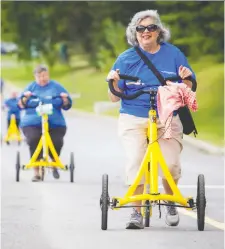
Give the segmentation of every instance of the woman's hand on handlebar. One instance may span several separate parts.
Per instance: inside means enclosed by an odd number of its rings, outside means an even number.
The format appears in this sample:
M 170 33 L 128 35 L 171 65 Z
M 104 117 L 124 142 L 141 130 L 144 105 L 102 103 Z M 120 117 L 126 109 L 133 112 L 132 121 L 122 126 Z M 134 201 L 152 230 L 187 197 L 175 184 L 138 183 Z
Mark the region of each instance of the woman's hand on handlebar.
M 181 78 L 184 79 L 192 75 L 192 72 L 189 68 L 182 66 L 179 67 L 179 72 L 178 73 Z
M 31 97 L 32 96 L 32 92 L 28 91 L 27 91 L 25 92 L 24 92 L 22 97 L 18 102 L 18 106 L 23 109 L 24 107 L 25 109 L 25 104 L 26 104 L 30 96 Z
M 108 75 L 107 78 L 108 81 L 112 79 L 117 82 L 120 80 L 119 73 L 119 69 L 116 69 L 116 72 L 115 70 L 111 70 Z
M 119 73 L 119 69 L 115 69 L 117 70 L 111 70 L 108 75 L 107 77 L 107 81 L 112 80 L 113 80 L 113 85 L 115 90 L 119 92 L 122 92 L 120 88 L 118 86 L 118 81 L 120 80 Z M 112 102 L 116 102 L 120 100 L 120 98 L 114 95 L 110 92 L 110 90 L 109 91 L 108 90 L 109 96 Z
M 179 68 L 178 75 L 179 73 L 179 75 L 182 79 L 182 80 L 188 87 L 192 88 L 192 83 L 191 81 L 186 79 L 187 78 L 191 76 L 192 76 L 193 73 L 192 72 L 190 69 L 181 65 Z
M 32 92 L 28 91 L 27 91 L 23 93 L 23 96 L 27 98 L 31 96 L 32 96 Z
M 69 95 L 67 93 L 63 92 L 61 94 L 60 92 L 61 99 L 62 97 L 63 105 L 66 106 L 69 104 L 69 98 L 68 100 Z

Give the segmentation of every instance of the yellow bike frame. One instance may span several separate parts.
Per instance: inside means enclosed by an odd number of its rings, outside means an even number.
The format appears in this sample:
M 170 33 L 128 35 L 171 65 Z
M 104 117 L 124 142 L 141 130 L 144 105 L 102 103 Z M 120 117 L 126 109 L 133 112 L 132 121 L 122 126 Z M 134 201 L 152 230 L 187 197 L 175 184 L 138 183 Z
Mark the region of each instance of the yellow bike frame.
M 35 167 L 56 167 L 62 169 L 62 170 L 66 170 L 66 169 L 65 165 L 63 165 L 56 151 L 49 133 L 48 114 L 42 114 L 42 135 L 39 142 L 37 147 L 29 162 L 25 165 L 24 169 L 29 169 Z M 43 159 L 39 161 L 37 161 L 37 159 L 43 148 Z M 50 150 L 53 156 L 53 161 L 49 161 L 49 152 Z
M 17 127 L 15 115 L 13 113 L 10 118 L 10 124 L 8 128 L 7 133 L 4 139 L 5 142 L 9 142 L 13 140 L 20 142 L 22 140 L 20 131 L 18 127 Z
M 116 207 L 112 207 L 112 209 L 116 209 L 121 207 L 129 203 L 139 201 L 145 201 L 149 199 L 150 203 L 162 201 L 172 201 L 180 204 L 190 210 L 190 206 L 188 202 L 193 197 L 184 198 L 175 183 L 169 170 L 161 151 L 159 144 L 157 140 L 157 126 L 156 122 L 157 118 L 155 110 L 149 110 L 149 126 L 148 133 L 149 143 L 145 155 L 143 159 L 139 170 L 135 179 L 133 183 L 129 188 L 124 198 L 114 197 L 112 199 L 117 201 Z M 159 193 L 158 186 L 158 168 L 159 164 L 170 187 L 173 192 L 173 195 L 163 194 Z M 143 176 L 145 176 L 144 193 L 139 195 L 133 195 Z M 151 214 L 151 206 L 150 208 L 150 216 Z

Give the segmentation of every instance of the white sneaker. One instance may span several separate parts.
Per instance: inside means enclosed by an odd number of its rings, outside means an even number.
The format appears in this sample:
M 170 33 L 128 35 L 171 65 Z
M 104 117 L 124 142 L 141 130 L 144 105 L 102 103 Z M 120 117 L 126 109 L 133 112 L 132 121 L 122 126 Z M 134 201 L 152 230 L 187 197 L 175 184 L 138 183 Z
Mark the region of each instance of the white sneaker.
M 176 203 L 168 201 L 170 202 L 167 203 L 171 205 L 171 206 L 165 206 L 166 215 L 165 220 L 166 224 L 169 226 L 177 226 L 179 223 L 179 215 L 176 207 L 172 205 L 174 205 Z
M 131 215 L 130 220 L 126 225 L 126 229 L 143 229 L 144 227 L 143 222 L 143 218 L 141 214 L 139 213 L 134 209 L 132 214 Z

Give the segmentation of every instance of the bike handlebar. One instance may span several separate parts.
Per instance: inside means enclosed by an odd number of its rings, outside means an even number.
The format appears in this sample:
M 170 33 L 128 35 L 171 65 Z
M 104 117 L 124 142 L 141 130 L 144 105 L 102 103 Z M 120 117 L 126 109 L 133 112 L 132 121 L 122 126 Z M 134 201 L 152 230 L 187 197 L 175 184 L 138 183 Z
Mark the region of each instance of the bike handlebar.
M 131 100 L 136 98 L 143 94 L 151 94 L 156 92 L 158 91 L 154 88 L 150 88 L 149 90 L 140 90 L 133 94 L 127 95 L 121 92 L 116 91 L 113 84 L 113 79 L 112 79 L 108 81 L 109 87 L 110 90 L 112 94 L 116 96 L 127 100 Z M 131 76 L 129 75 L 119 74 L 120 79 L 136 81 L 137 83 L 140 79 L 137 77 Z M 190 80 L 192 83 L 192 91 L 194 91 L 195 92 L 197 88 L 197 83 L 195 79 L 193 77 L 189 76 L 190 77 L 185 78 L 185 80 Z M 180 76 L 175 76 L 177 77 L 170 77 L 165 79 L 165 83 L 167 80 L 174 81 L 182 80 Z
M 39 104 L 41 102 L 41 98 L 42 100 L 43 98 L 37 95 L 32 95 L 28 97 L 27 97 L 23 95 L 22 94 L 21 101 L 24 106 L 24 107 L 34 108 L 36 107 L 31 107 L 30 105 L 30 107 L 27 105 L 27 101 L 26 103 L 24 103 L 23 98 L 26 97 L 24 98 L 35 99 L 40 99 Z M 60 95 L 55 95 L 57 96 L 51 96 L 51 100 L 58 98 L 62 98 L 61 97 Z

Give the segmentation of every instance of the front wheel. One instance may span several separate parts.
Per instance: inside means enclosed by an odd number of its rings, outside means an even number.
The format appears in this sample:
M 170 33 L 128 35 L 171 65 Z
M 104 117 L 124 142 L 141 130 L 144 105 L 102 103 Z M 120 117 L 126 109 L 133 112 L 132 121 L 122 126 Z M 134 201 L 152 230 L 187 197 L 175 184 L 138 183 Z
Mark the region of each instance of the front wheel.
M 17 151 L 16 160 L 16 181 L 19 182 L 20 178 L 20 153 L 21 152 Z
M 196 200 L 197 212 L 197 224 L 199 232 L 204 230 L 205 220 L 205 209 L 206 205 L 205 190 L 205 183 L 204 174 L 203 176 L 202 174 L 198 176 L 197 189 L 197 196 Z
M 100 201 L 101 211 L 102 211 L 101 224 L 101 229 L 103 230 L 107 230 L 108 218 L 108 209 L 110 202 L 108 191 L 108 175 L 106 174 L 105 173 L 102 177 L 102 193 Z
M 75 153 L 71 152 L 70 157 L 70 165 L 69 169 L 70 171 L 70 182 L 74 182 L 74 173 L 75 167 L 74 158 L 74 154 Z

